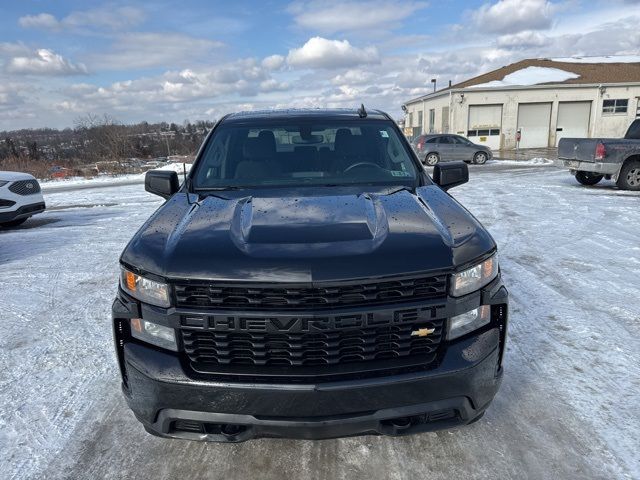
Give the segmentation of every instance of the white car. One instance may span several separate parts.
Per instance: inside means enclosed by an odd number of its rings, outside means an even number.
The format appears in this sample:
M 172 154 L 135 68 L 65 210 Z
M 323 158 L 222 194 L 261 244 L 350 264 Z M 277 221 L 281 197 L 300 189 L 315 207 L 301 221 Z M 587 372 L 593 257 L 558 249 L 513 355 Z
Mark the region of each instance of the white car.
M 7 227 L 20 225 L 30 217 L 45 210 L 45 204 L 38 181 L 31 175 L 24 173 L 4 171 L 0 171 L 0 227 Z

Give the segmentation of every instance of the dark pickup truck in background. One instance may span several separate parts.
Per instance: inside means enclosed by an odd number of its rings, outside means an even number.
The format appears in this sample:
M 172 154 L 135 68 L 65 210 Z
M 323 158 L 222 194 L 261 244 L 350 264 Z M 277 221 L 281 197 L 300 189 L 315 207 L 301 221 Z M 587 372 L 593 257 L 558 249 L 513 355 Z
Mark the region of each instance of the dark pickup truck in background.
M 558 157 L 576 178 L 578 182 L 584 185 L 595 185 L 604 178 L 613 179 L 620 189 L 640 191 L 640 119 L 636 119 L 630 126 L 623 139 L 610 139 L 564 138 L 560 140 L 558 150 Z

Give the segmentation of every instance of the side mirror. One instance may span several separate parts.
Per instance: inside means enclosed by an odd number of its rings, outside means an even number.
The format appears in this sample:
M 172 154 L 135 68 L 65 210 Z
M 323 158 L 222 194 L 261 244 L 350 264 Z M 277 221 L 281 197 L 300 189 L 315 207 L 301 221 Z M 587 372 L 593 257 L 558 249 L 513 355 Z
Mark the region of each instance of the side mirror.
M 174 194 L 179 190 L 179 183 L 177 173 L 173 171 L 151 170 L 146 173 L 145 178 L 145 189 L 146 191 L 160 196 L 166 199 L 170 198 Z
M 434 182 L 442 188 L 446 190 L 465 183 L 469 181 L 469 173 L 467 164 L 463 162 L 452 162 L 448 163 L 439 163 L 434 166 L 433 177 Z

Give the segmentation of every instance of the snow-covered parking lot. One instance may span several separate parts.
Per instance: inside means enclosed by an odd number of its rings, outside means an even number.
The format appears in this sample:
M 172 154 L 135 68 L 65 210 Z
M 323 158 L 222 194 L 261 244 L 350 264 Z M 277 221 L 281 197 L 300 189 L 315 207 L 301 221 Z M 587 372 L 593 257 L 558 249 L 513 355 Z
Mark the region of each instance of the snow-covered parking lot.
M 321 441 L 259 440 L 233 445 L 209 444 L 164 440 L 146 434 L 127 408 L 120 390 L 110 330 L 110 307 L 116 288 L 119 255 L 129 238 L 161 202 L 145 192 L 142 184 L 44 188 L 49 211 L 30 220 L 21 228 L 0 231 L 0 302 L 3 330 L 0 340 L 0 475 L 4 478 L 192 478 L 324 478 L 328 479 L 381 478 L 640 478 L 640 193 L 617 191 L 609 181 L 592 188 L 580 187 L 567 172 L 548 166 L 493 162 L 485 166 L 471 168 L 471 182 L 450 192 L 484 223 L 498 241 L 503 276 L 511 294 L 511 322 L 504 381 L 496 399 L 482 420 L 468 427 L 401 438 L 365 437 Z

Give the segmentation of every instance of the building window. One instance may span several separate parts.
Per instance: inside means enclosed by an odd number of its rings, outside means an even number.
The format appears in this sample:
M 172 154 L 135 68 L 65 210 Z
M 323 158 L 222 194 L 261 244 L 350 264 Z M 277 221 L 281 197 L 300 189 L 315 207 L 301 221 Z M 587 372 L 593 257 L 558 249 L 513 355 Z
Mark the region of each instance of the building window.
M 475 130 L 468 130 L 467 135 L 468 137 L 483 136 L 496 136 L 500 135 L 500 129 L 479 129 Z
M 423 113 L 422 111 L 418 111 L 418 126 L 422 126 L 423 122 Z
M 618 114 L 627 113 L 628 107 L 628 99 L 616 99 L 614 100 L 603 100 L 603 111 L 602 109 L 603 114 Z
M 408 126 L 411 127 L 413 126 L 413 112 L 410 112 L 409 115 L 409 119 Z
M 434 133 L 435 123 L 435 109 L 430 109 L 429 112 L 429 133 Z

